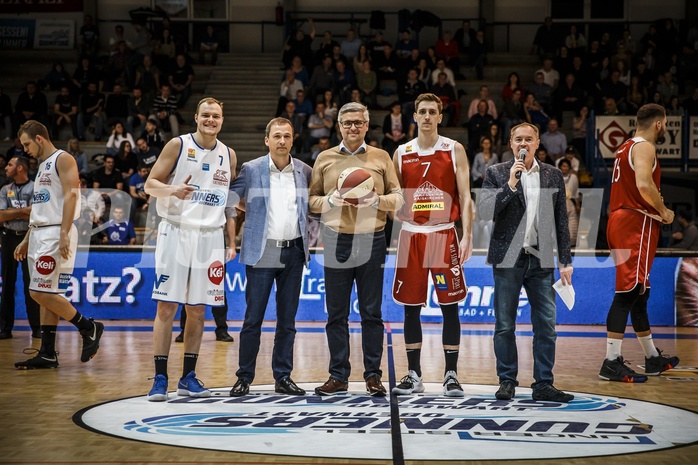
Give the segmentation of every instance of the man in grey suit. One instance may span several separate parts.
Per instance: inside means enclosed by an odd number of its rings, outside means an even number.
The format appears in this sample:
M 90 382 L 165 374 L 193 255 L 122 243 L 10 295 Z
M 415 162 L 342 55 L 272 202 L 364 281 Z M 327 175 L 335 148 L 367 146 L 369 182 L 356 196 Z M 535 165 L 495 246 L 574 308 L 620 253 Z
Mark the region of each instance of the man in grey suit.
M 304 267 L 309 258 L 307 228 L 308 202 L 308 188 L 312 168 L 299 160 L 291 157 L 290 152 L 293 145 L 293 125 L 285 118 L 274 118 L 266 125 L 265 142 L 269 149 L 269 154 L 243 164 L 239 175 L 230 186 L 231 196 L 245 199 L 245 220 L 239 261 L 246 265 L 246 312 L 240 336 L 239 368 L 235 374 L 238 378 L 230 393 L 233 398 L 246 395 L 254 378 L 262 324 L 272 286 L 276 281 L 276 329 L 272 359 L 272 368 L 277 394 L 304 395 L 305 391 L 297 386 L 290 377 L 293 366 L 293 347 L 296 333 L 295 319 L 298 306 Z
M 553 387 L 556 334 L 556 298 L 552 287 L 554 280 L 554 244 L 557 243 L 558 265 L 563 284 L 571 284 L 572 271 L 569 230 L 565 196 L 565 185 L 562 174 L 558 169 L 537 160 L 535 154 L 540 142 L 538 128 L 528 122 L 512 127 L 510 141 L 512 152 L 520 155 L 510 161 L 490 166 L 487 170 L 480 199 L 479 212 L 484 219 L 494 220 L 487 260 L 493 267 L 495 287 L 494 300 L 495 320 L 494 344 L 500 388 L 496 393 L 497 400 L 509 400 L 514 397 L 517 384 L 518 362 L 515 328 L 521 286 L 525 288 L 529 302 L 533 334 L 534 382 L 531 386 L 533 399 L 568 403 L 574 397 Z

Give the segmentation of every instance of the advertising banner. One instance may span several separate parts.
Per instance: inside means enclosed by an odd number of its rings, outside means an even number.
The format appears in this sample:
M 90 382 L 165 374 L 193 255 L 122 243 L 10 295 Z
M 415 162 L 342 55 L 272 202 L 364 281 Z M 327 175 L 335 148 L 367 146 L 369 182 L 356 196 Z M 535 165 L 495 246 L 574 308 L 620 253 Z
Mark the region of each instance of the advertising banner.
M 0 12 L 4 14 L 25 14 L 29 12 L 34 13 L 52 13 L 59 12 L 63 13 L 68 12 L 83 12 L 83 0 L 0 0 Z
M 75 25 L 75 21 L 71 20 L 46 20 L 40 19 L 36 21 L 36 34 L 34 42 L 35 49 L 74 49 Z
M 7 19 L 0 19 L 0 49 L 6 50 L 13 49 L 28 49 L 33 48 L 34 44 L 36 22 L 33 20 Z
M 156 303 L 150 298 L 155 280 L 154 251 L 101 251 L 79 252 L 76 263 L 81 264 L 75 270 L 66 294 L 67 298 L 85 315 L 101 319 L 154 319 Z M 614 267 L 609 257 L 575 257 L 573 282 L 576 293 L 576 303 L 572 310 L 568 310 L 558 297 L 557 320 L 559 324 L 605 324 L 607 312 L 614 294 Z M 462 322 L 493 324 L 495 320 L 493 307 L 494 285 L 491 267 L 485 264 L 485 256 L 475 256 L 463 267 L 469 294 L 459 306 Z M 673 299 L 679 258 L 655 258 L 651 274 L 652 294 L 650 301 L 653 325 L 674 325 L 676 320 Z M 309 268 L 305 270 L 297 318 L 300 321 L 326 321 L 325 286 L 321 253 L 312 256 Z M 242 321 L 245 311 L 245 289 L 247 284 L 244 266 L 235 260 L 226 265 L 225 287 L 229 305 L 228 319 Z M 395 255 L 388 255 L 383 286 L 383 318 L 390 322 L 402 322 L 404 314 L 403 307 L 393 301 L 391 293 L 394 271 Z M 423 321 L 441 321 L 441 313 L 430 283 L 428 304 L 422 311 Z M 519 323 L 530 323 L 530 307 L 525 290 L 522 289 L 519 302 Z M 17 318 L 26 318 L 22 288 L 18 281 L 16 295 Z M 360 321 L 357 299 L 355 289 L 351 298 L 350 321 Z M 275 320 L 275 296 L 272 292 L 266 319 Z M 206 318 L 211 318 L 210 308 Z
M 595 119 L 595 135 L 598 130 L 598 142 L 599 148 L 604 158 L 615 158 L 615 152 L 623 142 L 634 135 L 636 128 L 636 120 L 634 116 L 597 116 Z M 679 160 L 682 155 L 681 149 L 682 141 L 682 118 L 678 116 L 669 116 L 667 119 L 667 130 L 664 139 L 656 144 L 657 154 L 660 159 L 666 159 Z

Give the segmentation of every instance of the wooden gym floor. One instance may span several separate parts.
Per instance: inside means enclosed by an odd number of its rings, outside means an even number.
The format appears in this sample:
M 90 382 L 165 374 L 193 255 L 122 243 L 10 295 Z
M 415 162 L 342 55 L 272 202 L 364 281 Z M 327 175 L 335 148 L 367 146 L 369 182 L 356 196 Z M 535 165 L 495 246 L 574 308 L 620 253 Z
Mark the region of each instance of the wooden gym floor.
M 72 415 L 82 408 L 112 400 L 146 394 L 152 383 L 147 379 L 153 375 L 151 321 L 134 321 L 104 321 L 106 328 L 98 355 L 86 365 L 79 362 L 81 342 L 77 331 L 68 323 L 62 321 L 58 336 L 60 368 L 53 370 L 18 371 L 12 363 L 27 358 L 21 351 L 28 347 L 39 348 L 39 340 L 31 340 L 26 321 L 16 322 L 13 340 L 0 340 L 0 464 L 108 464 L 151 465 L 168 463 L 179 464 L 339 464 L 388 464 L 392 461 L 348 460 L 234 453 L 184 448 L 133 441 L 97 434 L 78 427 L 71 420 Z M 644 384 L 610 383 L 596 377 L 605 353 L 605 328 L 596 326 L 558 326 L 556 386 L 562 389 L 657 402 L 698 411 L 698 382 L 666 380 L 662 377 L 654 377 Z M 461 384 L 491 384 L 493 394 L 497 383 L 490 325 L 464 325 L 458 371 Z M 230 332 L 237 340 L 233 343 L 215 342 L 212 323 L 208 321 L 196 374 L 211 388 L 233 386 L 237 367 L 239 321 L 233 321 Z M 299 322 L 295 348 L 294 381 L 322 384 L 327 378 L 328 351 L 322 323 Z M 635 465 L 680 464 L 697 463 L 698 444 L 669 450 L 621 456 L 539 461 L 548 464 L 603 465 L 610 463 L 631 463 Z M 667 353 L 680 355 L 682 366 L 698 366 L 698 328 L 654 328 L 655 344 Z M 424 343 L 422 353 L 423 378 L 429 382 L 441 382 L 443 375 L 443 357 L 439 324 L 424 324 Z M 270 366 L 273 326 L 271 322 L 265 324 L 254 384 L 273 384 Z M 529 387 L 532 377 L 530 326 L 520 325 L 518 335 L 521 386 Z M 399 379 L 407 372 L 401 324 L 386 325 L 386 331 L 392 331 L 395 376 Z M 361 381 L 360 325 L 352 323 L 352 381 Z M 627 337 L 623 346 L 623 355 L 635 365 L 643 363 L 643 355 L 635 337 Z M 182 345 L 173 343 L 170 359 L 170 379 L 177 379 L 181 367 Z M 383 359 L 384 381 L 387 387 L 388 353 L 385 349 Z M 498 464 L 502 462 L 471 461 L 470 464 Z M 408 461 L 408 465 L 423 465 L 429 461 Z M 530 465 L 532 461 L 508 461 L 508 463 Z M 683 372 L 680 376 L 698 377 L 698 373 Z

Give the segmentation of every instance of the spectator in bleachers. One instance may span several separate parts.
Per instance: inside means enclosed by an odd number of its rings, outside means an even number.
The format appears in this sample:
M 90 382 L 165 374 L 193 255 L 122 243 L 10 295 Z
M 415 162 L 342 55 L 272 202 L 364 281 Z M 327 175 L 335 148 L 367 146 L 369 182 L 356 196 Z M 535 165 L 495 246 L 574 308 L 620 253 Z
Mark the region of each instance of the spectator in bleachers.
M 64 86 L 72 87 L 73 85 L 72 79 L 69 73 L 65 69 L 62 62 L 56 59 L 53 64 L 51 70 L 46 75 L 44 79 L 45 81 L 45 89 L 48 90 L 55 91 L 60 90 Z
M 575 56 L 572 60 L 572 65 L 569 72 L 574 75 L 576 84 L 586 93 L 588 94 L 593 92 L 595 88 L 590 76 L 590 72 L 582 56 Z
M 61 128 L 65 126 L 69 126 L 73 137 L 78 138 L 77 128 L 78 116 L 78 97 L 72 93 L 67 85 L 61 86 L 60 93 L 55 98 L 53 107 L 52 124 L 52 139 L 59 140 L 59 133 Z
M 299 90 L 296 94 L 296 97 L 293 102 L 296 106 L 296 113 L 303 117 L 306 121 L 309 116 L 313 111 L 313 107 L 311 101 L 307 99 L 304 91 Z
M 177 99 L 171 93 L 170 85 L 162 85 L 160 95 L 153 100 L 152 108 L 152 112 L 149 119 L 153 118 L 157 121 L 159 126 L 165 131 L 170 133 L 173 138 L 179 136 L 179 123 L 177 111 Z
M 683 106 L 687 112 L 688 116 L 698 116 L 698 86 L 695 86 L 693 92 L 691 95 L 683 101 Z
M 4 93 L 2 87 L 0 87 L 0 125 L 3 129 L 1 136 L 3 141 L 10 141 L 13 129 L 12 124 L 12 113 L 13 113 L 11 100 L 8 95 Z
M 464 78 L 460 73 L 460 67 L 459 50 L 457 42 L 453 39 L 450 31 L 444 31 L 440 39 L 437 40 L 435 47 L 436 55 L 440 58 L 444 59 L 446 66 L 450 68 L 458 79 L 462 79 Z
M 429 91 L 441 99 L 443 108 L 442 109 L 443 118 L 442 123 L 443 126 L 455 126 L 459 120 L 460 112 L 460 105 L 457 99 L 455 89 L 448 81 L 447 73 L 441 72 L 438 75 L 437 83 L 432 86 Z
M 520 78 L 518 73 L 514 71 L 510 73 L 507 79 L 507 83 L 503 87 L 501 97 L 504 102 L 511 99 L 513 93 L 517 88 L 523 92 L 524 90 L 521 83 Z
M 608 31 L 603 31 L 601 35 L 599 42 L 599 49 L 601 53 L 605 56 L 611 57 L 615 52 L 615 44 L 611 43 L 610 34 Z
M 5 158 L 1 157 L 0 158 L 0 189 L 4 186 L 13 182 L 13 179 L 7 176 L 6 169 L 8 162 Z
M 296 107 L 294 101 L 288 101 L 285 106 L 284 110 L 280 116 L 289 120 L 291 123 L 293 130 L 293 134 L 294 138 L 293 143 L 292 155 L 298 155 L 302 152 L 303 146 L 304 122 L 304 118 L 296 113 Z
M 472 28 L 469 20 L 464 20 L 462 23 L 462 27 L 457 30 L 454 35 L 454 39 L 458 45 L 461 62 L 464 65 L 468 65 L 472 63 L 471 56 L 471 47 L 476 37 L 476 31 Z
M 657 61 L 655 55 L 655 48 L 649 46 L 645 51 L 641 59 L 645 64 L 647 69 L 656 75 L 659 70 L 657 66 Z
M 556 160 L 564 156 L 568 143 L 566 135 L 559 131 L 559 125 L 557 119 L 551 118 L 547 125 L 547 131 L 541 134 L 540 141 L 545 147 L 550 157 L 554 160 Z
M 389 42 L 385 41 L 383 31 L 378 30 L 375 34 L 373 40 L 369 41 L 367 45 L 364 46 L 368 56 L 360 57 L 361 59 L 360 63 L 362 63 L 364 59 L 368 58 L 374 61 L 378 58 L 383 54 L 383 47 Z M 362 54 L 357 53 L 357 58 Z M 359 52 L 362 48 L 360 45 Z M 361 70 L 359 69 L 357 73 Z
M 495 122 L 490 127 L 489 137 L 492 142 L 492 152 L 495 153 L 500 157 L 507 148 L 507 145 L 502 134 L 499 124 Z
M 661 94 L 659 91 L 655 90 L 652 94 L 652 96 L 649 103 L 659 104 L 657 105 L 663 106 L 663 103 Z
M 317 158 L 319 154 L 326 150 L 327 150 L 331 147 L 330 138 L 328 137 L 321 137 L 318 142 L 313 148 L 309 156 L 307 157 L 309 166 L 312 166 Z
M 338 45 L 333 47 L 331 57 L 332 57 L 332 61 L 333 67 L 335 66 L 337 62 L 342 61 L 346 63 L 349 61 L 347 57 L 341 53 L 341 47 Z
M 125 188 L 128 188 L 127 184 L 130 177 L 135 173 L 138 166 L 137 155 L 133 152 L 135 144 L 127 140 L 122 140 L 119 146 L 119 148 L 115 155 L 115 168 L 121 172 L 123 179 Z
M 659 28 L 657 32 L 657 40 L 658 38 L 657 49 L 662 50 L 660 68 L 665 68 L 668 64 L 667 60 L 671 55 L 671 54 L 679 51 L 681 46 L 681 41 L 679 33 L 675 26 L 671 18 L 665 18 L 662 23 L 662 27 Z
M 369 53 L 366 45 L 360 44 L 359 50 L 357 54 L 353 59 L 353 66 L 354 72 L 358 75 L 362 71 L 363 67 L 363 61 L 372 61 L 372 58 Z M 381 46 L 381 53 L 382 51 L 382 44 Z
M 76 161 L 78 168 L 79 173 L 83 174 L 87 173 L 88 167 L 87 155 L 85 153 L 81 148 L 79 139 L 76 137 L 72 137 L 68 142 L 66 147 L 66 151 L 73 156 Z
M 477 80 L 482 80 L 484 77 L 484 67 L 487 63 L 488 44 L 485 38 L 484 31 L 479 30 L 476 34 L 476 39 L 471 46 L 471 57 L 476 73 Z
M 29 165 L 28 176 L 31 181 L 35 181 L 38 173 L 38 159 L 29 156 L 29 154 L 25 152 L 26 155 L 29 160 Z
M 576 83 L 575 75 L 569 72 L 565 77 L 565 82 L 556 90 L 556 94 L 554 100 L 556 107 L 555 115 L 558 120 L 562 120 L 563 113 L 569 111 L 576 113 L 585 102 L 586 97 L 584 92 Z
M 325 113 L 333 119 L 336 122 L 339 109 L 339 99 L 334 94 L 331 90 L 326 90 L 323 94 L 322 98 L 317 100 L 325 102 Z
M 78 65 L 72 76 L 72 81 L 75 88 L 79 93 L 85 92 L 89 83 L 94 82 L 98 83 L 98 86 L 104 82 L 98 70 L 95 69 L 91 59 L 87 56 L 82 56 Z
M 596 76 L 599 72 L 601 65 L 601 63 L 604 57 L 599 48 L 599 42 L 596 38 L 589 43 L 589 49 L 585 55 L 584 60 L 589 70 L 590 75 Z
M 648 97 L 646 88 L 641 85 L 640 77 L 634 74 L 631 78 L 631 82 L 626 94 L 626 106 L 627 114 L 631 115 L 635 115 L 640 107 L 647 103 Z
M 378 80 L 393 80 L 397 78 L 396 72 L 399 67 L 398 59 L 396 55 L 393 51 L 392 45 L 386 43 L 383 47 L 383 51 L 382 55 L 377 56 L 374 62 L 374 68 L 377 70 Z
M 400 102 L 395 101 L 391 106 L 391 112 L 385 116 L 382 127 L 382 131 L 384 136 L 382 142 L 382 147 L 387 153 L 391 155 L 397 150 L 398 146 L 413 138 L 413 131 L 410 131 L 410 120 L 408 116 L 402 114 Z
M 468 113 L 468 119 L 475 115 L 478 111 L 478 107 L 481 101 L 485 101 L 487 104 L 487 113 L 491 115 L 494 121 L 498 118 L 498 115 L 495 103 L 489 96 L 489 91 L 487 85 L 481 85 L 479 91 L 479 95 L 472 100 L 469 106 Z
M 118 192 L 123 190 L 123 177 L 120 171 L 115 168 L 115 157 L 109 154 L 105 154 L 104 159 L 104 165 L 92 172 L 92 178 L 93 182 L 92 187 L 94 189 L 101 189 L 106 190 L 105 194 L 110 197 Z
M 534 83 L 530 85 L 528 89 L 529 93 L 533 95 L 535 100 L 544 110 L 547 113 L 551 112 L 553 88 L 545 82 L 544 74 L 541 72 L 536 72 Z
M 583 105 L 579 109 L 572 122 L 572 139 L 570 143 L 582 156 L 586 156 L 586 144 L 587 126 L 589 114 L 589 106 Z
M 100 141 L 103 134 L 104 125 L 106 121 L 104 111 L 104 103 L 105 99 L 103 94 L 98 91 L 96 82 L 90 82 L 87 87 L 87 91 L 80 96 L 80 107 L 78 115 L 77 130 L 79 141 L 85 141 L 85 129 L 87 125 L 94 132 L 94 141 Z
M 129 115 L 129 95 L 123 93 L 122 85 L 117 83 L 113 87 L 112 93 L 107 96 L 104 110 L 107 120 L 107 125 L 112 126 L 117 122 L 124 124 L 127 120 Z
M 500 121 L 502 128 L 503 135 L 502 138 L 504 144 L 508 143 L 511 128 L 525 121 L 526 117 L 522 99 L 522 88 L 516 88 L 509 100 L 504 101 L 500 114 Z
M 314 65 L 314 57 L 312 49 L 312 43 L 316 34 L 316 27 L 312 18 L 308 18 L 307 21 L 311 29 L 308 35 L 300 28 L 291 34 L 287 39 L 284 49 L 282 60 L 284 68 L 288 68 L 291 66 L 293 57 L 298 56 L 301 58 L 303 64 L 311 69 Z M 330 35 L 330 43 L 333 42 Z
M 371 68 L 371 63 L 369 60 L 365 60 L 362 65 L 362 71 L 356 75 L 357 86 L 361 93 L 362 99 L 368 108 L 375 108 L 376 102 L 376 96 L 378 85 L 378 79 L 376 73 Z M 386 47 L 390 47 L 390 45 L 386 43 Z
M 110 56 L 114 55 L 119 53 L 119 43 L 124 42 L 126 49 L 130 52 L 132 45 L 127 39 L 124 32 L 124 28 L 122 24 L 117 24 L 114 28 L 114 33 L 109 39 Z
M 488 135 L 486 135 L 481 138 L 478 152 L 475 156 L 471 170 L 472 187 L 477 188 L 481 188 L 484 180 L 487 168 L 497 163 L 498 163 L 498 154 L 492 151 L 492 141 Z
M 396 43 L 394 48 L 396 56 L 400 59 L 406 59 L 411 54 L 413 49 L 418 49 L 418 45 L 416 41 L 412 38 L 410 30 L 405 29 L 405 30 L 400 31 L 400 39 Z
M 126 132 L 123 123 L 118 121 L 113 125 L 111 133 L 107 141 L 106 148 L 106 153 L 113 155 L 117 155 L 121 150 L 124 142 L 128 142 L 130 145 L 129 149 L 135 145 L 132 137 L 130 133 Z
M 684 109 L 681 104 L 677 95 L 672 95 L 666 107 L 666 112 L 667 116 L 684 116 Z
M 153 119 L 147 119 L 144 129 L 139 136 L 146 141 L 148 146 L 157 149 L 159 155 L 159 151 L 163 148 L 165 143 L 164 136 L 161 129 L 158 126 L 157 120 Z
M 600 92 L 601 84 L 609 79 L 612 72 L 612 68 L 610 66 L 610 58 L 606 56 L 602 58 L 601 63 L 598 69 L 597 68 L 597 73 L 595 77 L 595 83 L 596 87 Z
M 103 242 L 109 245 L 135 245 L 136 239 L 135 229 L 132 222 L 125 218 L 125 213 L 122 207 L 115 206 L 111 212 L 112 218 L 107 224 L 105 229 L 106 235 L 105 239 Z
M 277 117 L 281 114 L 286 105 L 286 103 L 293 100 L 299 90 L 303 90 L 304 86 L 302 82 L 296 79 L 296 75 L 292 69 L 286 69 L 286 79 L 280 84 L 279 97 L 275 114 Z
M 581 201 L 578 190 L 579 182 L 576 174 L 571 165 L 570 160 L 566 158 L 563 158 L 558 161 L 558 167 L 562 173 L 565 184 L 566 198 L 566 205 L 570 237 L 570 244 L 573 248 L 576 244 L 579 221 L 579 213 L 581 209 Z
M 334 121 L 330 116 L 325 113 L 325 106 L 324 102 L 317 102 L 315 112 L 308 119 L 307 125 L 308 131 L 308 136 L 304 143 L 303 152 L 307 153 L 311 151 L 312 146 L 316 144 L 321 138 L 325 137 L 329 138 L 331 134 L 331 131 L 334 126 Z
M 537 53 L 542 60 L 556 56 L 560 45 L 560 38 L 554 26 L 552 17 L 548 16 L 544 18 L 544 24 L 539 27 L 533 40 L 532 53 Z
M 538 127 L 540 131 L 548 125 L 549 117 L 546 112 L 537 100 L 534 94 L 531 92 L 526 95 L 523 106 L 526 117 L 526 121 Z
M 426 58 L 420 58 L 417 68 L 418 76 L 417 76 L 420 81 L 424 83 L 427 88 L 432 85 L 432 80 L 431 76 L 432 72 L 431 68 L 428 65 Z
M 16 135 L 13 140 L 14 142 L 13 146 L 8 148 L 5 154 L 5 161 L 9 160 L 15 157 L 19 157 L 21 156 L 25 157 L 30 160 L 32 158 L 24 149 L 19 139 Z
M 340 42 L 340 46 L 341 52 L 346 58 L 350 60 L 354 58 L 358 52 L 359 47 L 361 43 L 361 39 L 357 37 L 356 32 L 353 28 L 349 28 L 347 32 L 345 39 Z
M 636 42 L 632 37 L 629 29 L 624 29 L 622 34 L 622 38 L 619 40 L 617 45 L 623 44 L 627 52 L 632 56 L 636 55 L 638 51 Z
M 83 208 L 80 217 L 75 222 L 78 235 L 78 245 L 103 245 L 103 240 L 106 236 L 102 230 L 93 234 L 93 230 L 99 229 L 100 224 L 97 216 L 94 211 L 88 208 Z M 82 186 L 83 178 L 81 180 L 81 188 Z
M 480 145 L 481 137 L 489 135 L 490 127 L 494 122 L 494 118 L 487 112 L 488 104 L 486 100 L 480 100 L 477 106 L 477 111 L 470 119 L 468 123 L 468 150 L 467 152 L 471 162 Z
M 337 61 L 333 79 L 334 81 L 334 92 L 338 97 L 342 105 L 348 101 L 351 95 L 351 89 L 355 88 L 356 84 L 355 76 L 352 70 L 348 68 L 344 61 Z
M 414 112 L 414 100 L 420 95 L 427 92 L 426 84 L 418 79 L 418 74 L 416 69 L 410 69 L 407 73 L 407 79 L 403 85 L 399 87 L 398 95 L 401 103 L 402 101 L 402 113 L 406 116 L 411 118 Z
M 282 81 L 286 79 L 286 71 L 291 71 L 295 74 L 295 79 L 301 82 L 305 87 L 309 82 L 309 77 L 307 69 L 304 65 L 302 61 L 300 56 L 296 56 L 292 58 L 291 66 L 287 68 L 282 77 Z
M 560 76 L 558 70 L 553 68 L 553 63 L 554 63 L 552 58 L 546 58 L 543 62 L 543 67 L 536 71 L 536 76 L 538 73 L 542 73 L 544 78 L 544 82 L 548 85 L 554 90 L 556 89 L 559 83 Z
M 325 31 L 321 42 L 318 49 L 315 54 L 315 59 L 314 61 L 316 64 L 321 63 L 325 56 L 332 56 L 333 50 L 335 46 L 340 50 L 340 44 L 334 40 L 330 31 Z
M 130 85 L 133 79 L 129 74 L 129 69 L 128 65 L 131 58 L 132 54 L 125 41 L 122 41 L 117 44 L 117 48 L 116 52 L 110 55 L 108 66 L 108 83 L 112 84 L 117 83 L 126 85 Z
M 14 121 L 15 125 L 14 134 L 24 122 L 31 119 L 36 120 L 48 127 L 48 104 L 45 94 L 39 90 L 35 81 L 28 81 L 26 85 L 25 91 L 19 94 L 15 106 L 15 116 Z
M 147 210 L 148 206 L 149 196 L 144 190 L 144 186 L 150 171 L 150 168 L 146 165 L 137 165 L 137 171 L 130 176 L 128 180 L 130 196 L 136 210 Z
M 663 105 L 666 106 L 670 100 L 672 95 L 678 95 L 679 91 L 678 86 L 674 81 L 672 73 L 667 71 L 658 77 L 658 83 L 656 89 L 661 95 Z
M 311 100 L 314 101 L 327 90 L 333 89 L 334 83 L 334 69 L 332 59 L 330 55 L 324 55 L 319 63 L 313 70 L 308 86 L 308 90 Z
M 678 208 L 676 215 L 676 219 L 681 227 L 681 230 L 673 233 L 669 246 L 671 248 L 698 251 L 698 228 L 695 223 L 693 213 L 691 210 L 684 208 Z
M 90 187 L 93 183 L 91 177 L 84 173 L 79 173 L 79 183 L 81 199 L 80 208 L 81 206 L 81 214 L 85 214 L 86 211 L 90 211 L 95 215 L 95 219 L 94 223 L 99 223 L 106 210 L 106 205 L 104 199 L 101 194 Z
M 618 68 L 618 63 L 623 62 L 627 70 L 631 69 L 632 63 L 632 57 L 630 53 L 626 49 L 624 44 L 621 43 L 617 45 L 617 49 L 615 54 L 611 56 L 610 64 L 611 68 Z
M 564 77 L 571 69 L 572 65 L 572 57 L 565 46 L 560 47 L 558 56 L 553 60 L 553 69 L 557 70 L 560 76 Z
M 571 171 L 576 174 L 579 172 L 581 164 L 577 151 L 575 147 L 570 144 L 565 150 L 563 157 L 558 158 L 555 162 L 555 166 L 559 168 L 562 162 L 565 161 L 569 164 Z
M 170 72 L 168 78 L 173 94 L 177 97 L 178 101 L 177 105 L 179 109 L 184 107 L 192 93 L 192 85 L 195 77 L 195 73 L 193 67 L 187 63 L 186 58 L 184 54 L 178 54 L 175 59 L 175 63 Z
M 163 29 L 158 37 L 153 39 L 153 58 L 154 62 L 159 69 L 166 72 L 172 69 L 175 64 L 175 58 L 177 54 L 175 41 L 171 34 L 169 29 Z
M 151 99 L 154 99 L 156 94 L 161 87 L 160 78 L 161 73 L 159 68 L 153 64 L 151 54 L 143 56 L 141 64 L 136 68 L 135 75 L 135 86 L 140 87 L 143 93 Z
M 199 47 L 199 53 L 198 60 L 201 65 L 206 64 L 205 56 L 207 53 L 211 53 L 211 64 L 214 65 L 217 63 L 219 40 L 217 32 L 212 25 L 208 25 L 205 34 L 202 36 Z
M 456 84 L 455 81 L 455 77 L 453 71 L 447 67 L 445 62 L 443 59 L 439 58 L 436 63 L 436 68 L 432 71 L 431 76 L 432 85 L 436 84 L 439 78 L 439 74 L 442 73 L 446 74 L 447 78 L 447 82 L 455 89 Z
M 686 88 L 686 82 L 687 78 L 691 78 L 695 81 L 695 76 L 698 76 L 698 53 L 694 47 L 685 43 L 682 48 L 682 52 L 679 58 L 679 69 L 677 75 L 677 83 L 681 92 L 685 92 Z
M 140 87 L 134 87 L 131 95 L 128 101 L 128 116 L 126 120 L 126 128 L 128 132 L 133 133 L 139 128 L 144 127 L 150 111 L 151 104 L 146 97 L 143 96 L 142 91 Z
M 620 81 L 620 74 L 617 70 L 613 70 L 608 79 L 600 83 L 600 94 L 603 99 L 607 99 L 601 103 L 605 104 L 608 98 L 612 98 L 616 104 L 620 113 L 625 113 L 625 100 L 627 93 L 627 86 Z
M 155 163 L 160 153 L 160 149 L 154 146 L 149 146 L 145 138 L 141 137 L 136 141 L 137 150 L 136 156 L 137 154 L 138 165 L 145 165 L 151 168 Z
M 569 33 L 565 39 L 565 45 L 569 52 L 573 56 L 583 56 L 586 52 L 587 42 L 585 37 L 583 33 L 579 32 L 576 25 L 570 25 Z
M 417 68 L 422 57 L 422 55 L 418 48 L 414 48 L 411 52 L 406 59 L 400 59 L 398 55 L 398 78 L 400 83 L 404 82 L 406 78 L 407 74 L 410 69 L 415 69 Z
M 99 29 L 93 22 L 92 15 L 85 15 L 83 24 L 79 31 L 78 43 L 80 54 L 89 56 L 95 59 L 99 54 L 99 42 L 100 36 Z
M 135 21 L 131 23 L 135 33 L 135 38 L 132 42 L 132 49 L 133 53 L 129 65 L 129 77 L 133 76 L 135 79 L 137 68 L 142 65 L 144 56 L 151 56 L 152 52 L 152 33 L 147 29 L 143 23 Z

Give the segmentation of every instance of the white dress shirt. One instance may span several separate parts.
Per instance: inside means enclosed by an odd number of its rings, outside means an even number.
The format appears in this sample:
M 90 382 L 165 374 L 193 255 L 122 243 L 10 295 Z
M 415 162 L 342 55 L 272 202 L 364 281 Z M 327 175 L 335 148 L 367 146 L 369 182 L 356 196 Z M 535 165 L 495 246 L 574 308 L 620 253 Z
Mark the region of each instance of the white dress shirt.
M 301 236 L 300 231 L 298 217 L 296 197 L 296 189 L 293 168 L 293 160 L 282 170 L 278 169 L 270 156 L 270 190 L 268 200 L 267 225 L 268 223 L 267 239 L 278 240 L 292 240 Z
M 537 238 L 538 234 L 537 227 L 537 215 L 540 197 L 540 166 L 534 157 L 533 164 L 529 170 L 523 170 L 521 178 L 521 182 L 524 192 L 527 213 L 526 220 L 526 227 L 523 247 L 536 247 L 538 244 Z

